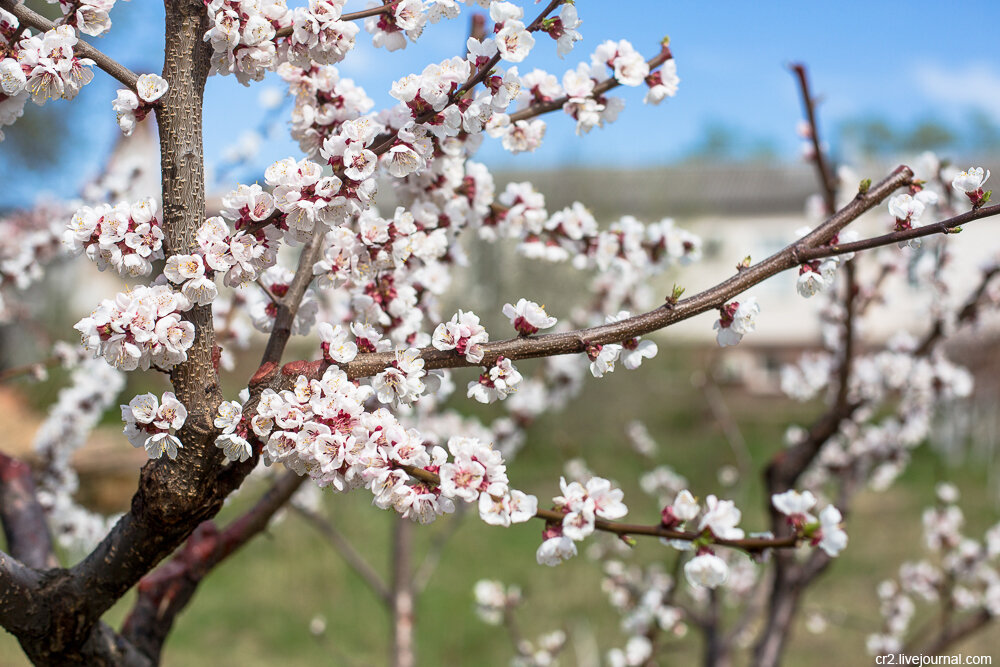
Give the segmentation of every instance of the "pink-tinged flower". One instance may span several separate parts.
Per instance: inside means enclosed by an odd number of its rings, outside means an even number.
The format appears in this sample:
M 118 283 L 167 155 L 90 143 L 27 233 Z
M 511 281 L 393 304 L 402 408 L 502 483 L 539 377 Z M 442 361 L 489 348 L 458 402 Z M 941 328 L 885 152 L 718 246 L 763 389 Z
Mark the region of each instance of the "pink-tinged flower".
M 523 523 L 528 521 L 536 515 L 537 511 L 537 497 L 512 488 L 510 491 L 510 523 Z
M 666 507 L 662 511 L 662 521 L 663 525 L 669 528 L 673 528 L 696 518 L 702 509 L 688 489 L 682 489 L 676 496 L 672 504 Z
M 889 199 L 888 206 L 889 213 L 895 217 L 897 222 L 896 226 L 897 230 L 907 229 L 911 228 L 913 223 L 918 221 L 925 209 L 925 205 L 919 200 L 908 194 L 898 194 Z
M 489 341 L 489 336 L 485 329 L 480 324 L 479 318 L 471 311 L 467 312 L 459 310 L 449 322 L 440 324 L 436 327 L 432 337 L 432 343 L 435 348 L 441 350 L 454 350 L 465 357 L 468 362 L 478 363 L 482 360 L 484 353 L 481 345 Z
M 321 340 L 321 348 L 326 359 L 332 363 L 344 363 L 352 361 L 356 357 L 359 347 L 354 343 L 347 340 L 347 331 L 340 325 L 335 326 L 325 322 L 321 322 L 316 326 Z
M 841 526 L 843 519 L 841 512 L 834 505 L 829 505 L 822 510 L 819 515 L 819 528 L 814 536 L 814 542 L 830 556 L 835 557 L 847 546 L 848 536 Z
M 515 305 L 508 303 L 503 306 L 502 312 L 509 319 L 516 330 L 522 335 L 531 335 L 543 329 L 551 328 L 557 323 L 557 319 L 548 315 L 543 307 L 534 302 L 521 298 Z
M 460 498 L 466 502 L 476 501 L 480 495 L 480 488 L 486 474 L 486 469 L 481 463 L 466 455 L 458 455 L 453 462 L 442 464 L 439 471 L 441 492 L 450 497 Z
M 722 347 L 739 344 L 744 334 L 755 331 L 756 319 L 760 312 L 760 308 L 754 297 L 750 297 L 741 302 L 731 302 L 720 309 L 720 319 L 715 322 L 714 327 L 717 331 L 717 343 Z
M 178 400 L 173 392 L 166 392 L 162 395 L 160 407 L 157 411 L 156 419 L 153 422 L 153 426 L 165 430 L 172 429 L 176 431 L 182 427 L 186 420 L 187 414 L 187 410 L 183 404 Z
M 220 429 L 225 433 L 230 433 L 234 432 L 241 422 L 242 416 L 242 407 L 240 403 L 235 401 L 225 401 L 219 405 L 216 416 L 213 423 L 216 428 Z
M 713 589 L 725 583 L 729 575 L 729 569 L 724 560 L 711 553 L 704 553 L 689 560 L 684 567 L 685 576 L 692 586 Z
M 588 497 L 593 500 L 596 515 L 604 519 L 613 520 L 620 519 L 627 514 L 627 506 L 622 502 L 624 494 L 621 489 L 613 488 L 609 480 L 595 476 L 588 480 L 585 486 Z
M 201 255 L 173 255 L 167 259 L 164 269 L 164 275 L 172 282 L 176 284 L 181 284 L 191 279 L 203 277 L 205 271 L 205 267 Z
M 471 381 L 467 388 L 467 396 L 480 402 L 487 404 L 506 399 L 508 395 L 516 391 L 523 378 L 511 361 L 504 357 L 498 357 L 494 365 L 484 372 L 477 381 Z
M 577 555 L 577 549 L 575 543 L 566 536 L 560 535 L 545 540 L 539 547 L 536 553 L 536 560 L 540 565 L 557 566 L 562 562 Z

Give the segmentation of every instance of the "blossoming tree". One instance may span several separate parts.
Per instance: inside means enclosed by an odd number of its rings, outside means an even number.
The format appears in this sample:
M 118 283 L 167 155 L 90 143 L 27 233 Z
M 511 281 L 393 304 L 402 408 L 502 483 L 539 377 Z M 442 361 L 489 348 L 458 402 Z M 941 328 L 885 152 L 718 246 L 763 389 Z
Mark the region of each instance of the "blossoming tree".
M 122 133 L 155 121 L 160 141 L 162 191 L 138 193 L 123 185 L 115 202 L 90 199 L 74 210 L 25 212 L 10 233 L 23 235 L 18 258 L 4 265 L 1 285 L 11 301 L 63 247 L 132 283 L 76 323 L 82 346 L 57 345 L 52 361 L 72 368 L 71 385 L 61 394 L 35 444 L 45 464 L 40 471 L 0 454 L 0 509 L 9 553 L 0 553 L 0 621 L 37 664 L 156 664 L 175 617 L 191 601 L 202 577 L 265 527 L 278 510 L 307 490 L 371 492 L 374 506 L 399 514 L 393 590 L 355 563 L 394 612 L 394 662 L 413 664 L 413 587 L 407 577 L 409 530 L 467 507 L 499 530 L 534 521 L 543 534 L 536 555 L 539 566 L 556 566 L 599 532 L 664 553 L 675 574 L 630 570 L 605 552 L 605 585 L 628 620 L 629 644 L 608 654 L 611 665 L 651 664 L 666 635 L 688 622 L 705 632 L 707 663 L 720 664 L 738 647 L 720 620 L 718 591 L 725 588 L 744 603 L 744 624 L 761 620 L 752 653 L 756 665 L 779 662 L 802 593 L 848 544 L 843 518 L 859 485 L 896 476 L 942 403 L 969 393 L 969 375 L 946 360 L 938 343 L 991 301 L 992 266 L 959 308 L 939 307 L 930 332 L 861 353 L 856 333 L 885 276 L 928 236 L 946 253 L 946 235 L 999 211 L 984 188 L 989 171 L 899 167 L 877 182 L 849 183 L 824 157 L 804 70 L 798 67 L 822 197 L 820 220 L 782 250 L 754 264 L 749 257 L 716 286 L 684 299 L 680 286 L 658 303 L 643 303 L 644 285 L 664 270 L 698 260 L 702 241 L 666 219 L 646 225 L 628 216 L 603 228 L 581 202 L 553 213 L 530 183 L 514 183 L 497 193 L 488 168 L 472 159 L 483 140 L 498 140 L 510 152 L 532 151 L 543 141 L 547 113 L 566 113 L 580 135 L 618 118 L 624 103 L 610 93 L 618 86 L 645 87 L 648 105 L 676 95 L 679 79 L 668 41 L 646 46 L 648 58 L 625 40 L 605 44 L 564 74 L 517 70 L 550 37 L 561 57 L 572 53 L 582 22 L 572 1 L 552 0 L 531 15 L 514 3 L 479 0 L 493 26 L 479 19 L 462 55 L 401 76 L 389 91 L 398 104 L 376 112 L 362 87 L 337 74 L 363 28 L 376 46 L 395 51 L 418 39 L 425 25 L 460 16 L 457 0 L 392 0 L 347 14 L 341 0 L 315 0 L 291 9 L 281 0 L 167 0 L 164 72 L 138 76 L 85 41 L 109 31 L 112 0 L 59 0 L 64 16 L 53 23 L 13 0 L 0 0 L 0 126 L 15 123 L 26 103 L 73 98 L 100 68 L 123 84 L 112 106 Z M 691 488 L 667 469 L 650 465 L 647 487 L 661 498 L 662 514 L 629 524 L 623 492 L 585 467 L 560 480 L 550 503 L 518 490 L 506 467 L 534 417 L 569 403 L 590 374 L 597 379 L 623 366 L 631 372 L 657 353 L 657 345 L 643 336 L 713 310 L 719 346 L 735 345 L 753 331 L 761 309 L 746 290 L 787 269 L 798 271 L 801 296 L 823 293 L 840 307 L 828 317 L 827 351 L 785 371 L 786 391 L 801 398 L 828 392 L 829 409 L 810 427 L 794 434 L 763 473 L 771 520 L 748 534 L 734 502 Z M 888 627 L 872 636 L 872 651 L 940 650 L 1000 613 L 999 528 L 978 545 L 962 538 L 954 492 L 941 489 L 942 507 L 925 515 L 928 547 L 942 554 L 942 564 L 918 563 L 881 589 Z M 232 75 L 249 85 L 277 71 L 296 100 L 289 126 L 303 153 L 271 163 L 262 185 L 233 185 L 218 211 L 206 211 L 201 115 L 207 77 Z M 469 234 L 490 242 L 509 238 L 526 257 L 594 274 L 588 306 L 548 310 L 525 298 L 495 307 L 510 320 L 510 330 L 489 332 L 472 311 L 438 312 Z M 128 513 L 108 520 L 75 504 L 69 456 L 121 391 L 124 372 L 164 373 L 172 390 L 133 396 L 120 409 L 128 442 L 149 454 Z M 939 601 L 960 591 L 964 601 L 940 628 L 904 645 L 914 595 Z M 269 336 L 262 356 L 239 396 L 223 396 L 220 379 L 247 348 L 243 317 Z M 210 520 L 251 474 L 270 480 L 270 487 L 245 515 L 220 530 Z M 505 403 L 509 416 L 488 424 L 457 418 L 444 402 L 461 377 L 468 400 Z M 485 621 L 508 619 L 519 596 L 501 583 L 484 581 L 475 591 Z M 566 638 L 554 634 L 516 647 L 521 663 L 548 664 Z M 861 239 L 848 225 L 885 203 L 893 227 L 883 235 Z M 138 599 L 122 628 L 110 628 L 100 617 L 135 586 Z M 855 270 L 856 253 L 889 246 L 873 279 Z M 60 565 L 51 535 L 89 550 L 71 568 Z M 315 359 L 288 360 L 286 348 L 292 336 L 314 336 Z M 379 183 L 400 203 L 392 212 L 374 206 Z M 514 364 L 533 357 L 546 360 L 527 378 Z M 643 447 L 649 437 L 638 427 L 632 437 Z

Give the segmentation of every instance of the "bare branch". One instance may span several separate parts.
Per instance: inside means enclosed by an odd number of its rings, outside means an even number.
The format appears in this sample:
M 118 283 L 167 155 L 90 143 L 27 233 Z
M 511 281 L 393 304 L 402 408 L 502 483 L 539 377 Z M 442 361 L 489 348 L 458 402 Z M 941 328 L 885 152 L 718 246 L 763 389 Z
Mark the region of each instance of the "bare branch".
M 806 68 L 802 63 L 792 64 L 791 68 L 797 77 L 800 88 L 800 93 L 810 132 L 810 138 L 813 148 L 812 160 L 816 166 L 822 191 L 827 215 L 832 214 L 836 209 L 837 180 L 828 164 L 819 135 L 818 123 L 815 111 L 815 101 L 811 93 Z
M 278 364 L 290 336 L 294 321 L 303 297 L 313 279 L 313 266 L 321 255 L 324 235 L 317 229 L 301 251 L 298 267 L 283 299 L 276 301 L 277 311 L 272 331 L 268 339 L 262 363 L 273 362 Z
M 463 524 L 469 506 L 463 503 L 458 505 L 451 516 L 445 529 L 435 536 L 423 560 L 413 576 L 413 587 L 417 594 L 423 592 L 432 577 L 438 566 L 445 548 Z
M 917 648 L 911 651 L 911 655 L 939 655 L 949 650 L 953 645 L 977 631 L 995 619 L 985 608 L 964 617 L 960 622 L 948 625 L 935 635 Z
M 73 49 L 77 56 L 93 60 L 97 66 L 129 88 L 135 91 L 138 75 L 86 42 L 79 40 Z M 56 24 L 30 9 L 25 5 L 13 0 L 0 0 L 0 7 L 14 15 L 22 26 L 28 26 L 46 32 L 55 28 Z
M 341 557 L 369 587 L 378 598 L 386 605 L 390 605 L 392 601 L 389 589 L 380 576 L 368 562 L 336 528 L 333 524 L 318 514 L 293 504 L 292 509 L 305 519 L 311 525 L 329 542 Z

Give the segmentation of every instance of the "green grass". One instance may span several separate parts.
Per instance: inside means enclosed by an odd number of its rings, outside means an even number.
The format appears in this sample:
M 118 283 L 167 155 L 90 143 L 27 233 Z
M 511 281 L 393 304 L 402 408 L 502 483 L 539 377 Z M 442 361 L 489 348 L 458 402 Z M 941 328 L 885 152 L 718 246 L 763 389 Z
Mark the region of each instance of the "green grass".
M 316 532 L 292 513 L 206 578 L 190 606 L 180 618 L 164 651 L 164 665 L 252 665 L 386 664 L 390 621 L 385 609 Z M 599 381 L 591 381 L 582 399 L 563 414 L 546 416 L 531 428 L 525 449 L 509 467 L 512 483 L 546 502 L 556 493 L 564 460 L 582 455 L 592 469 L 621 483 L 633 522 L 654 522 L 660 509 L 638 489 L 638 475 L 648 466 L 625 445 L 623 426 L 632 419 L 643 419 L 660 445 L 659 459 L 687 477 L 699 497 L 713 493 L 737 499 L 745 511 L 743 525 L 748 531 L 764 528 L 764 499 L 756 476 L 734 489 L 722 489 L 715 476 L 719 466 L 736 460 L 689 376 L 694 365 L 687 352 L 670 349 L 637 372 L 622 371 Z M 582 556 L 555 569 L 538 566 L 533 558 L 542 527 L 535 522 L 506 529 L 490 528 L 471 516 L 460 527 L 416 610 L 420 665 L 504 665 L 512 654 L 505 634 L 480 622 L 473 613 L 472 586 L 479 578 L 494 578 L 522 586 L 526 600 L 518 615 L 527 637 L 562 627 L 573 632 L 592 633 L 602 651 L 623 643 L 617 620 L 599 589 L 599 566 Z M 862 492 L 847 525 L 852 544 L 804 600 L 804 608 L 837 613 L 825 635 L 813 635 L 796 627 L 786 665 L 813 665 L 821 655 L 825 664 L 871 664 L 864 652 L 865 635 L 879 626 L 875 587 L 905 559 L 921 557 L 920 511 L 932 502 L 934 482 L 949 477 L 962 489 L 968 536 L 977 537 L 1000 516 L 988 485 L 986 467 L 972 460 L 950 469 L 926 447 L 919 449 L 902 479 L 887 493 Z M 795 404 L 779 399 L 747 397 L 730 389 L 724 393 L 747 441 L 750 455 L 758 469 L 780 446 L 788 422 L 806 423 L 820 406 Z M 392 517 L 370 505 L 370 495 L 361 491 L 344 496 L 330 494 L 324 498 L 332 520 L 380 572 L 388 573 Z M 673 558 L 673 552 L 653 540 L 643 540 L 633 555 L 642 562 Z M 699 661 L 699 639 L 692 635 L 670 655 L 672 665 Z M 0 635 L 0 665 L 26 664 L 12 637 Z M 253 501 L 258 489 L 248 489 L 224 509 L 219 522 L 224 523 Z M 418 563 L 432 535 L 446 528 L 445 521 L 415 530 Z M 967 653 L 990 653 L 989 636 L 981 635 L 961 647 Z M 314 614 L 326 617 L 328 630 L 323 638 L 311 636 L 308 625 Z M 108 621 L 117 627 L 131 603 L 127 598 L 108 614 Z M 562 664 L 576 664 L 571 648 Z

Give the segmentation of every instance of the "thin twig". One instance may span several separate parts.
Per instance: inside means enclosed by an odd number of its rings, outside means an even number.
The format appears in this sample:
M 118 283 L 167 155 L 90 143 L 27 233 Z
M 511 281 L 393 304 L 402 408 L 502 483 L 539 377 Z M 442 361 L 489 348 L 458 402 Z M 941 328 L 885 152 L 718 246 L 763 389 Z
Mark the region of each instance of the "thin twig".
M 352 570 L 365 582 L 380 601 L 387 605 L 391 604 L 391 595 L 388 587 L 381 577 L 360 553 L 353 546 L 347 538 L 337 530 L 333 524 L 318 514 L 292 503 L 291 508 L 304 519 L 324 537 Z

